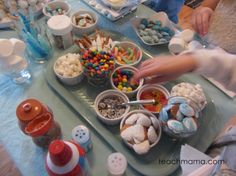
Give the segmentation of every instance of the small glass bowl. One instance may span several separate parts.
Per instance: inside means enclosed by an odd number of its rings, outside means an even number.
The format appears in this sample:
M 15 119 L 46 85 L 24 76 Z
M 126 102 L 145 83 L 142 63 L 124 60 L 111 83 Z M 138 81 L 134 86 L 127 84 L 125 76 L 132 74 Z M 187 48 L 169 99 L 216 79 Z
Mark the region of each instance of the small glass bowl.
M 159 120 L 160 120 L 162 124 L 162 128 L 165 133 L 171 137 L 175 138 L 176 139 L 180 139 L 187 138 L 195 134 L 199 126 L 199 122 L 198 122 L 201 117 L 200 107 L 198 107 L 197 103 L 193 101 L 193 100 L 186 97 L 170 97 L 166 106 L 163 107 L 159 115 Z

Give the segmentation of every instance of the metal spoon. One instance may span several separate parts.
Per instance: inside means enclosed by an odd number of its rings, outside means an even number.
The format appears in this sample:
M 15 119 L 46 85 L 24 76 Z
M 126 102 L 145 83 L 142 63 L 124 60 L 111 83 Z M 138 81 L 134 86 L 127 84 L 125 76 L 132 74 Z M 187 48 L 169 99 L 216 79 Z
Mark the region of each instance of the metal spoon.
M 131 101 L 125 102 L 121 104 L 118 104 L 114 105 L 114 104 L 106 106 L 109 108 L 116 108 L 123 107 L 129 105 L 133 105 L 148 104 L 154 104 L 157 102 L 153 99 L 148 99 L 150 100 L 141 100 Z

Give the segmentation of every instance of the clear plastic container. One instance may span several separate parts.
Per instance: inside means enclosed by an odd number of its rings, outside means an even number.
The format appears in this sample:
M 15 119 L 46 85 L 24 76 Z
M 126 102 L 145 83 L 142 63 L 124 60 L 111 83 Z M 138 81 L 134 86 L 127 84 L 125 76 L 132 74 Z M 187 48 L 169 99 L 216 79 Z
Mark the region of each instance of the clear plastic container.
M 47 24 L 50 30 L 54 40 L 56 46 L 60 49 L 66 49 L 73 45 L 73 43 L 72 28 L 73 28 L 71 23 L 70 18 L 64 15 L 55 15 L 48 20 Z

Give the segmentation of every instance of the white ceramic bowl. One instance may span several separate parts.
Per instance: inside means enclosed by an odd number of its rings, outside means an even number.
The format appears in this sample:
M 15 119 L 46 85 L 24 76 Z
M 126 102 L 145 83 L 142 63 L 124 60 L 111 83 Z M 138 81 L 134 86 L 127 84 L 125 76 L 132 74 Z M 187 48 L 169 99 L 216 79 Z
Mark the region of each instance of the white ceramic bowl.
M 76 85 L 81 82 L 84 76 L 83 71 L 77 75 L 72 77 L 66 77 L 59 74 L 58 73 L 56 70 L 56 64 L 58 61 L 58 59 L 57 59 L 54 64 L 53 69 L 55 74 L 59 80 L 60 81 L 64 84 L 67 85 L 71 86 Z M 82 64 L 81 67 L 83 70 Z
M 71 6 L 67 3 L 63 1 L 59 0 L 55 0 L 55 1 L 50 2 L 45 5 L 43 9 L 43 11 L 42 9 L 44 15 L 49 18 L 53 16 L 52 15 L 48 13 L 47 12 L 46 7 L 48 7 L 48 6 L 53 9 L 58 8 L 58 7 L 64 9 L 66 12 L 63 14 L 68 16 L 71 10 Z
M 138 68 L 137 70 L 136 68 L 131 66 L 125 65 L 126 66 L 121 66 L 116 68 L 112 73 L 110 79 L 111 84 L 113 89 L 117 90 L 118 91 L 122 91 L 118 89 L 115 85 L 113 81 L 113 76 L 116 71 L 120 69 L 123 69 L 128 70 L 134 72 L 138 72 Z M 122 92 L 130 98 L 134 97 L 138 91 L 142 86 L 144 83 L 144 79 L 140 79 L 139 84 L 139 86 L 134 90 L 130 92 Z
M 124 114 L 118 118 L 113 119 L 109 119 L 105 117 L 100 113 L 98 109 L 98 105 L 101 100 L 106 97 L 113 96 L 118 96 L 122 98 L 125 102 L 128 102 L 129 100 L 127 96 L 121 92 L 120 91 L 112 90 L 108 90 L 101 92 L 96 98 L 94 103 L 96 114 L 97 112 L 97 117 L 104 123 L 108 125 L 114 125 L 119 124 L 123 117 L 129 112 L 130 108 L 130 106 L 126 106 L 126 109 Z
M 97 25 L 98 18 L 97 16 L 94 12 L 85 10 L 80 10 L 76 12 L 71 15 L 71 23 L 73 27 L 73 32 L 77 35 L 90 34 L 95 31 L 95 29 Z M 81 14 L 87 14 L 91 15 L 94 20 L 94 23 L 87 27 L 82 27 L 75 24 L 74 17 L 78 15 L 80 15 Z
M 166 104 L 170 96 L 170 93 L 169 92 L 164 86 L 156 84 L 147 84 L 143 86 L 139 89 L 139 90 L 137 94 L 137 100 L 140 100 L 141 95 L 144 91 L 153 90 L 157 90 L 161 92 L 165 95 L 166 100 Z M 140 105 L 140 108 L 148 111 L 150 110 L 147 109 L 143 107 L 145 106 L 141 105 Z M 155 114 L 155 115 L 159 113 L 160 112 L 155 111 L 149 111 L 151 112 Z
M 161 123 L 156 116 L 148 111 L 144 110 L 135 110 L 131 111 L 127 114 L 125 116 L 122 120 L 120 124 L 120 132 L 125 124 L 126 119 L 128 119 L 132 114 L 137 113 L 141 113 L 147 115 L 149 118 L 152 117 L 156 119 L 157 119 L 158 125 L 158 129 L 156 131 L 158 136 L 156 141 L 150 145 L 150 148 L 154 147 L 160 140 L 162 134 L 162 130 Z M 131 146 L 133 145 L 127 142 L 128 141 L 123 140 L 125 143 L 126 144 L 131 148 L 134 148 Z
M 139 52 L 139 57 L 136 57 L 135 61 L 133 63 L 127 64 L 123 64 L 118 61 L 117 62 L 117 58 L 115 61 L 118 66 L 122 66 L 126 65 L 133 66 L 137 66 L 140 62 L 142 59 L 142 52 L 141 48 L 137 45 L 131 42 L 125 41 L 123 42 L 117 42 L 114 47 L 119 46 L 123 48 L 127 48 L 126 49 L 130 48 L 132 49 L 136 49 L 137 52 Z

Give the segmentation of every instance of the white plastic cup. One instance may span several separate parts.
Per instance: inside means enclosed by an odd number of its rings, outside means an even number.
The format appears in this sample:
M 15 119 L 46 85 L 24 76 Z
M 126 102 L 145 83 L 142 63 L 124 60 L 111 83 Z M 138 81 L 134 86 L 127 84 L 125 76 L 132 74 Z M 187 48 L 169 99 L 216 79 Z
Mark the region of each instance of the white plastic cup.
M 175 55 L 179 54 L 185 50 L 186 50 L 186 47 L 187 43 L 181 38 L 177 38 L 175 37 L 171 39 L 168 46 L 170 53 L 175 54 Z
M 12 42 L 13 46 L 14 50 L 13 48 L 13 53 L 15 54 L 22 55 L 26 47 L 26 46 L 24 42 L 20 40 L 15 38 L 11 38 L 10 41 Z
M 14 49 L 13 45 L 11 41 L 7 39 L 0 39 L 0 57 L 3 57 L 1 58 L 0 59 L 11 56 L 13 53 Z

